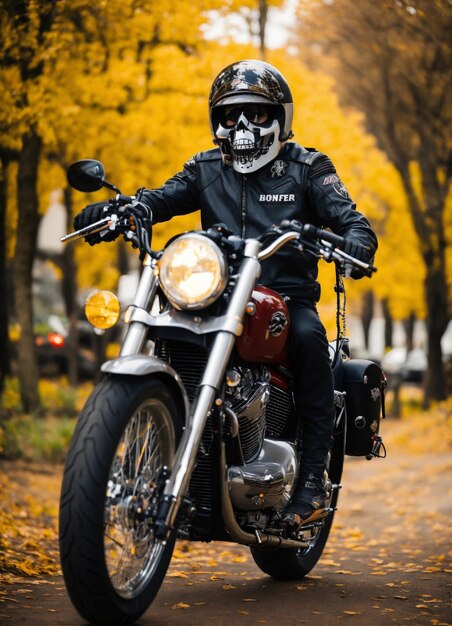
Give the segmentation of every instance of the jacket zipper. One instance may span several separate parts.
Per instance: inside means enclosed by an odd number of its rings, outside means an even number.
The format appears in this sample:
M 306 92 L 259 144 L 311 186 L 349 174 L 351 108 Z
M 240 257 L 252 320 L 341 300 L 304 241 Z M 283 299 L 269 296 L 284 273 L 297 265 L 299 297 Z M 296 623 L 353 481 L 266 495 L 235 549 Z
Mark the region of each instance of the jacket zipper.
M 242 175 L 241 198 L 241 237 L 244 239 L 246 236 L 246 183 L 247 177 L 244 175 Z

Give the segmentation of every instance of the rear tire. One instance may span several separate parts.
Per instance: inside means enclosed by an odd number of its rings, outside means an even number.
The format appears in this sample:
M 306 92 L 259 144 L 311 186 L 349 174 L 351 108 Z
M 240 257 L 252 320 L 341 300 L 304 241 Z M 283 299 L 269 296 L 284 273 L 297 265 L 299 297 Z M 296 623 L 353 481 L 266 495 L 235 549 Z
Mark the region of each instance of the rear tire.
M 312 536 L 310 547 L 303 549 L 281 548 L 274 550 L 267 550 L 254 547 L 250 548 L 253 559 L 259 568 L 265 573 L 277 579 L 284 580 L 297 580 L 303 578 L 314 568 L 321 556 L 329 536 L 334 517 L 334 511 L 323 522 L 321 528 L 311 531 L 316 534 Z M 329 471 L 329 477 L 333 484 L 339 484 L 342 473 L 344 457 L 344 438 L 342 434 L 335 442 L 332 450 Z M 339 490 L 335 489 L 332 494 L 330 507 L 335 508 L 338 500 Z
M 60 557 L 66 586 L 71 599 L 79 614 L 91 624 L 132 624 L 148 608 L 161 585 L 170 561 L 176 537 L 176 529 L 165 544 L 155 539 L 152 528 L 152 519 L 143 512 L 150 510 L 157 493 L 156 482 L 164 465 L 171 468 L 177 443 L 182 432 L 182 417 L 165 384 L 157 378 L 115 376 L 108 378 L 98 385 L 88 400 L 80 416 L 69 451 L 63 478 L 60 505 Z

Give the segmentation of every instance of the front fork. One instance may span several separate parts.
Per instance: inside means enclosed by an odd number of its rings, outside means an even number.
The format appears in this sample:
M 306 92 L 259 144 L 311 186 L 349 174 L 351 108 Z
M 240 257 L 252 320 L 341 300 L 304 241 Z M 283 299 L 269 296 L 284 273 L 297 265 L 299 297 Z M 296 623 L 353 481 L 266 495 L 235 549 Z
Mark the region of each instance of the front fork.
M 154 300 L 159 285 L 158 272 L 155 260 L 150 257 L 150 255 L 146 255 L 143 264 L 143 268 L 137 291 L 130 308 L 145 309 L 143 310 L 148 311 L 150 305 Z M 134 321 L 129 324 L 124 341 L 121 347 L 120 353 L 120 357 L 140 354 L 146 340 L 148 330 L 148 326 L 142 322 Z M 125 321 L 128 321 L 126 316 Z

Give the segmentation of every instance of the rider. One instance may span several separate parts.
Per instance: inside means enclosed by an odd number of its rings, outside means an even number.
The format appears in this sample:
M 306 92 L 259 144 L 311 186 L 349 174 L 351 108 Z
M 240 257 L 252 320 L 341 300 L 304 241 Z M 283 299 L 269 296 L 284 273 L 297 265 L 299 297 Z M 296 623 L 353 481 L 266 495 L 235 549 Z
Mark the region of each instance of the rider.
M 158 189 L 137 191 L 137 198 L 154 223 L 165 221 L 176 215 L 186 214 L 200 209 L 203 229 L 222 222 L 237 236 L 256 238 L 272 225 L 286 219 L 328 228 L 346 238 L 345 252 L 366 262 L 372 258 L 377 248 L 377 239 L 365 217 L 357 211 L 331 160 L 322 153 L 290 141 L 292 137 L 293 102 L 290 88 L 281 73 L 268 63 L 256 60 L 245 60 L 226 66 L 214 80 L 209 97 L 209 107 L 211 131 L 216 148 L 196 154 L 179 172 Z M 334 420 L 334 388 L 326 332 L 317 314 L 316 303 L 321 295 L 318 280 L 317 258 L 286 246 L 262 264 L 260 282 L 285 296 L 291 316 L 291 357 L 294 379 L 294 395 L 302 426 L 302 468 L 295 492 L 280 524 L 288 530 L 297 530 L 300 526 L 321 516 L 325 503 L 324 473 Z M 87 207 L 75 217 L 74 226 L 79 229 L 101 218 L 106 203 L 97 203 Z M 86 238 L 91 245 L 118 235 L 107 230 L 106 237 L 96 233 Z M 352 277 L 361 278 L 359 271 L 354 270 Z

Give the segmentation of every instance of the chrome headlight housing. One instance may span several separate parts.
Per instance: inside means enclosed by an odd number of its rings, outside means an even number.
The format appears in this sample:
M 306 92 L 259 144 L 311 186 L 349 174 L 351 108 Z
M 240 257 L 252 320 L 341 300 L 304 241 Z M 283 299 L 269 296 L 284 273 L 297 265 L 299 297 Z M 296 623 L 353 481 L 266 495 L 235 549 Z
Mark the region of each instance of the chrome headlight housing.
M 206 236 L 196 233 L 188 233 L 177 238 L 165 249 L 159 262 L 161 287 L 171 304 L 178 309 L 195 310 L 205 308 L 216 300 L 224 292 L 228 277 L 226 261 L 222 252 L 218 246 Z

